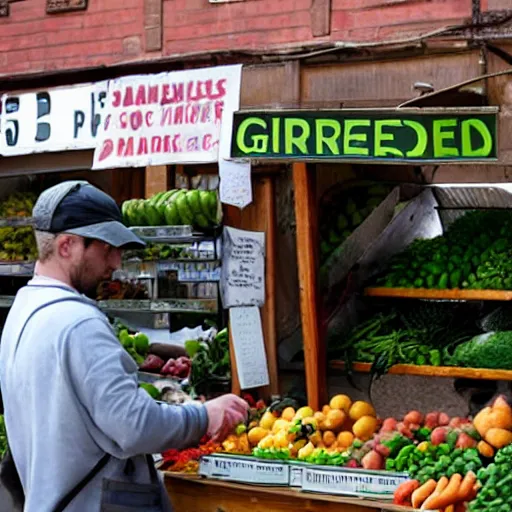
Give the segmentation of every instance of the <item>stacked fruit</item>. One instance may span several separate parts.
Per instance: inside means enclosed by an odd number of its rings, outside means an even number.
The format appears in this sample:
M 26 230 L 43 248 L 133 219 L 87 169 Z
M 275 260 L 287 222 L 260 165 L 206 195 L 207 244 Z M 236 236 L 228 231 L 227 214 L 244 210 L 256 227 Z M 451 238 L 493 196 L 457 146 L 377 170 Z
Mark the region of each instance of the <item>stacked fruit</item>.
M 37 248 L 33 231 L 32 226 L 7 226 L 0 228 L 0 261 L 10 262 L 17 261 L 29 261 L 37 259 Z M 10 196 L 0 204 L 0 217 L 7 218 L 26 217 L 30 217 L 36 198 L 34 194 L 15 193 Z
M 124 202 L 122 206 L 123 219 L 127 226 L 157 226 L 168 225 L 172 226 L 183 225 L 190 225 L 198 229 L 207 229 L 215 227 L 220 223 L 220 218 L 217 191 L 175 189 L 165 192 L 159 193 L 149 199 L 133 199 Z
M 17 192 L 12 194 L 6 199 L 0 203 L 0 217 L 6 218 L 23 217 L 30 217 L 36 200 L 36 195 L 32 193 L 25 193 Z
M 339 457 L 339 455 L 347 451 L 357 441 L 354 456 L 360 455 L 359 461 L 365 454 L 355 452 L 374 435 L 379 425 L 373 405 L 360 401 L 353 403 L 347 395 L 337 395 L 319 411 L 315 411 L 310 407 L 303 407 L 296 409 L 291 405 L 281 411 L 269 409 L 265 412 L 257 425 L 249 430 L 248 439 L 251 446 L 255 448 L 255 455 L 265 458 L 282 458 L 293 457 L 311 462 L 326 464 L 330 463 L 341 464 L 347 461 L 347 456 Z
M 329 191 L 326 197 L 322 198 L 321 209 L 321 230 L 320 237 L 321 241 L 320 250 L 322 262 L 328 259 L 337 247 L 341 245 L 384 199 L 391 190 L 389 186 L 376 184 L 368 186 L 355 186 L 337 191 Z
M 144 359 L 148 352 L 149 348 L 149 339 L 146 335 L 142 333 L 130 334 L 127 329 L 121 329 L 117 335 L 120 342 L 125 349 L 132 357 L 139 367 L 144 363 Z

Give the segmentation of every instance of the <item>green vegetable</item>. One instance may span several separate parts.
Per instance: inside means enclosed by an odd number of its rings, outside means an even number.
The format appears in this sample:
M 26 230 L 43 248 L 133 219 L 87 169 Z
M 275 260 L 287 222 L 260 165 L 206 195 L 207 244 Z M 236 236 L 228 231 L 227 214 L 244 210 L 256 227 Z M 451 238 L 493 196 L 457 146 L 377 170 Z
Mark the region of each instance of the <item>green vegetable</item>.
M 461 344 L 455 349 L 452 360 L 452 363 L 457 366 L 478 368 L 501 369 L 512 369 L 512 352 L 510 349 L 512 342 L 512 331 L 504 331 L 502 332 L 492 332 L 480 335 L 475 337 L 469 341 Z

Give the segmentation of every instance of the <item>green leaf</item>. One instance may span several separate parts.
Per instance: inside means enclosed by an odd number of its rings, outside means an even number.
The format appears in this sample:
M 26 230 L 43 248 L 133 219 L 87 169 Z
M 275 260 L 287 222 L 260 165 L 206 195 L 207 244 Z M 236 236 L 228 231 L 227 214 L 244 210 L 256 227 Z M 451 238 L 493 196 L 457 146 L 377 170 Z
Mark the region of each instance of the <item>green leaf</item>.
M 202 345 L 202 343 L 198 340 L 187 340 L 185 343 L 185 349 L 187 353 L 190 358 L 193 358 L 200 349 Z

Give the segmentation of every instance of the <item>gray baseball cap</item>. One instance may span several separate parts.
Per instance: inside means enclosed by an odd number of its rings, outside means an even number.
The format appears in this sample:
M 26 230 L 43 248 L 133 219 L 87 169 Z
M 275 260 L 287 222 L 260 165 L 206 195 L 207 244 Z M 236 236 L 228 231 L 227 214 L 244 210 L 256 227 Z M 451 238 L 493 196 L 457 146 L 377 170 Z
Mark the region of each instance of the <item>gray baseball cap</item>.
M 78 235 L 82 237 L 103 241 L 117 248 L 138 248 L 145 247 L 145 243 L 123 224 L 120 210 L 112 197 L 85 181 L 66 181 L 46 190 L 39 196 L 32 213 L 35 230 L 53 233 L 65 233 Z

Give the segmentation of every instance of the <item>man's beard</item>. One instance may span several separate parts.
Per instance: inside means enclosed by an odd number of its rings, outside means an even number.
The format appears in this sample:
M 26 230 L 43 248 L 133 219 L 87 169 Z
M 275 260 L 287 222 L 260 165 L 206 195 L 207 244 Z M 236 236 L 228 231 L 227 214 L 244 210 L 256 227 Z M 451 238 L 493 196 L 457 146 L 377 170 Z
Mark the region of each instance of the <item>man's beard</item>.
M 74 289 L 75 289 L 80 293 L 90 298 L 95 300 L 97 296 L 97 290 L 98 286 L 103 279 L 99 279 L 95 282 L 89 277 L 91 273 L 88 269 L 86 265 L 81 265 L 76 267 L 72 273 L 71 278 L 71 283 Z

